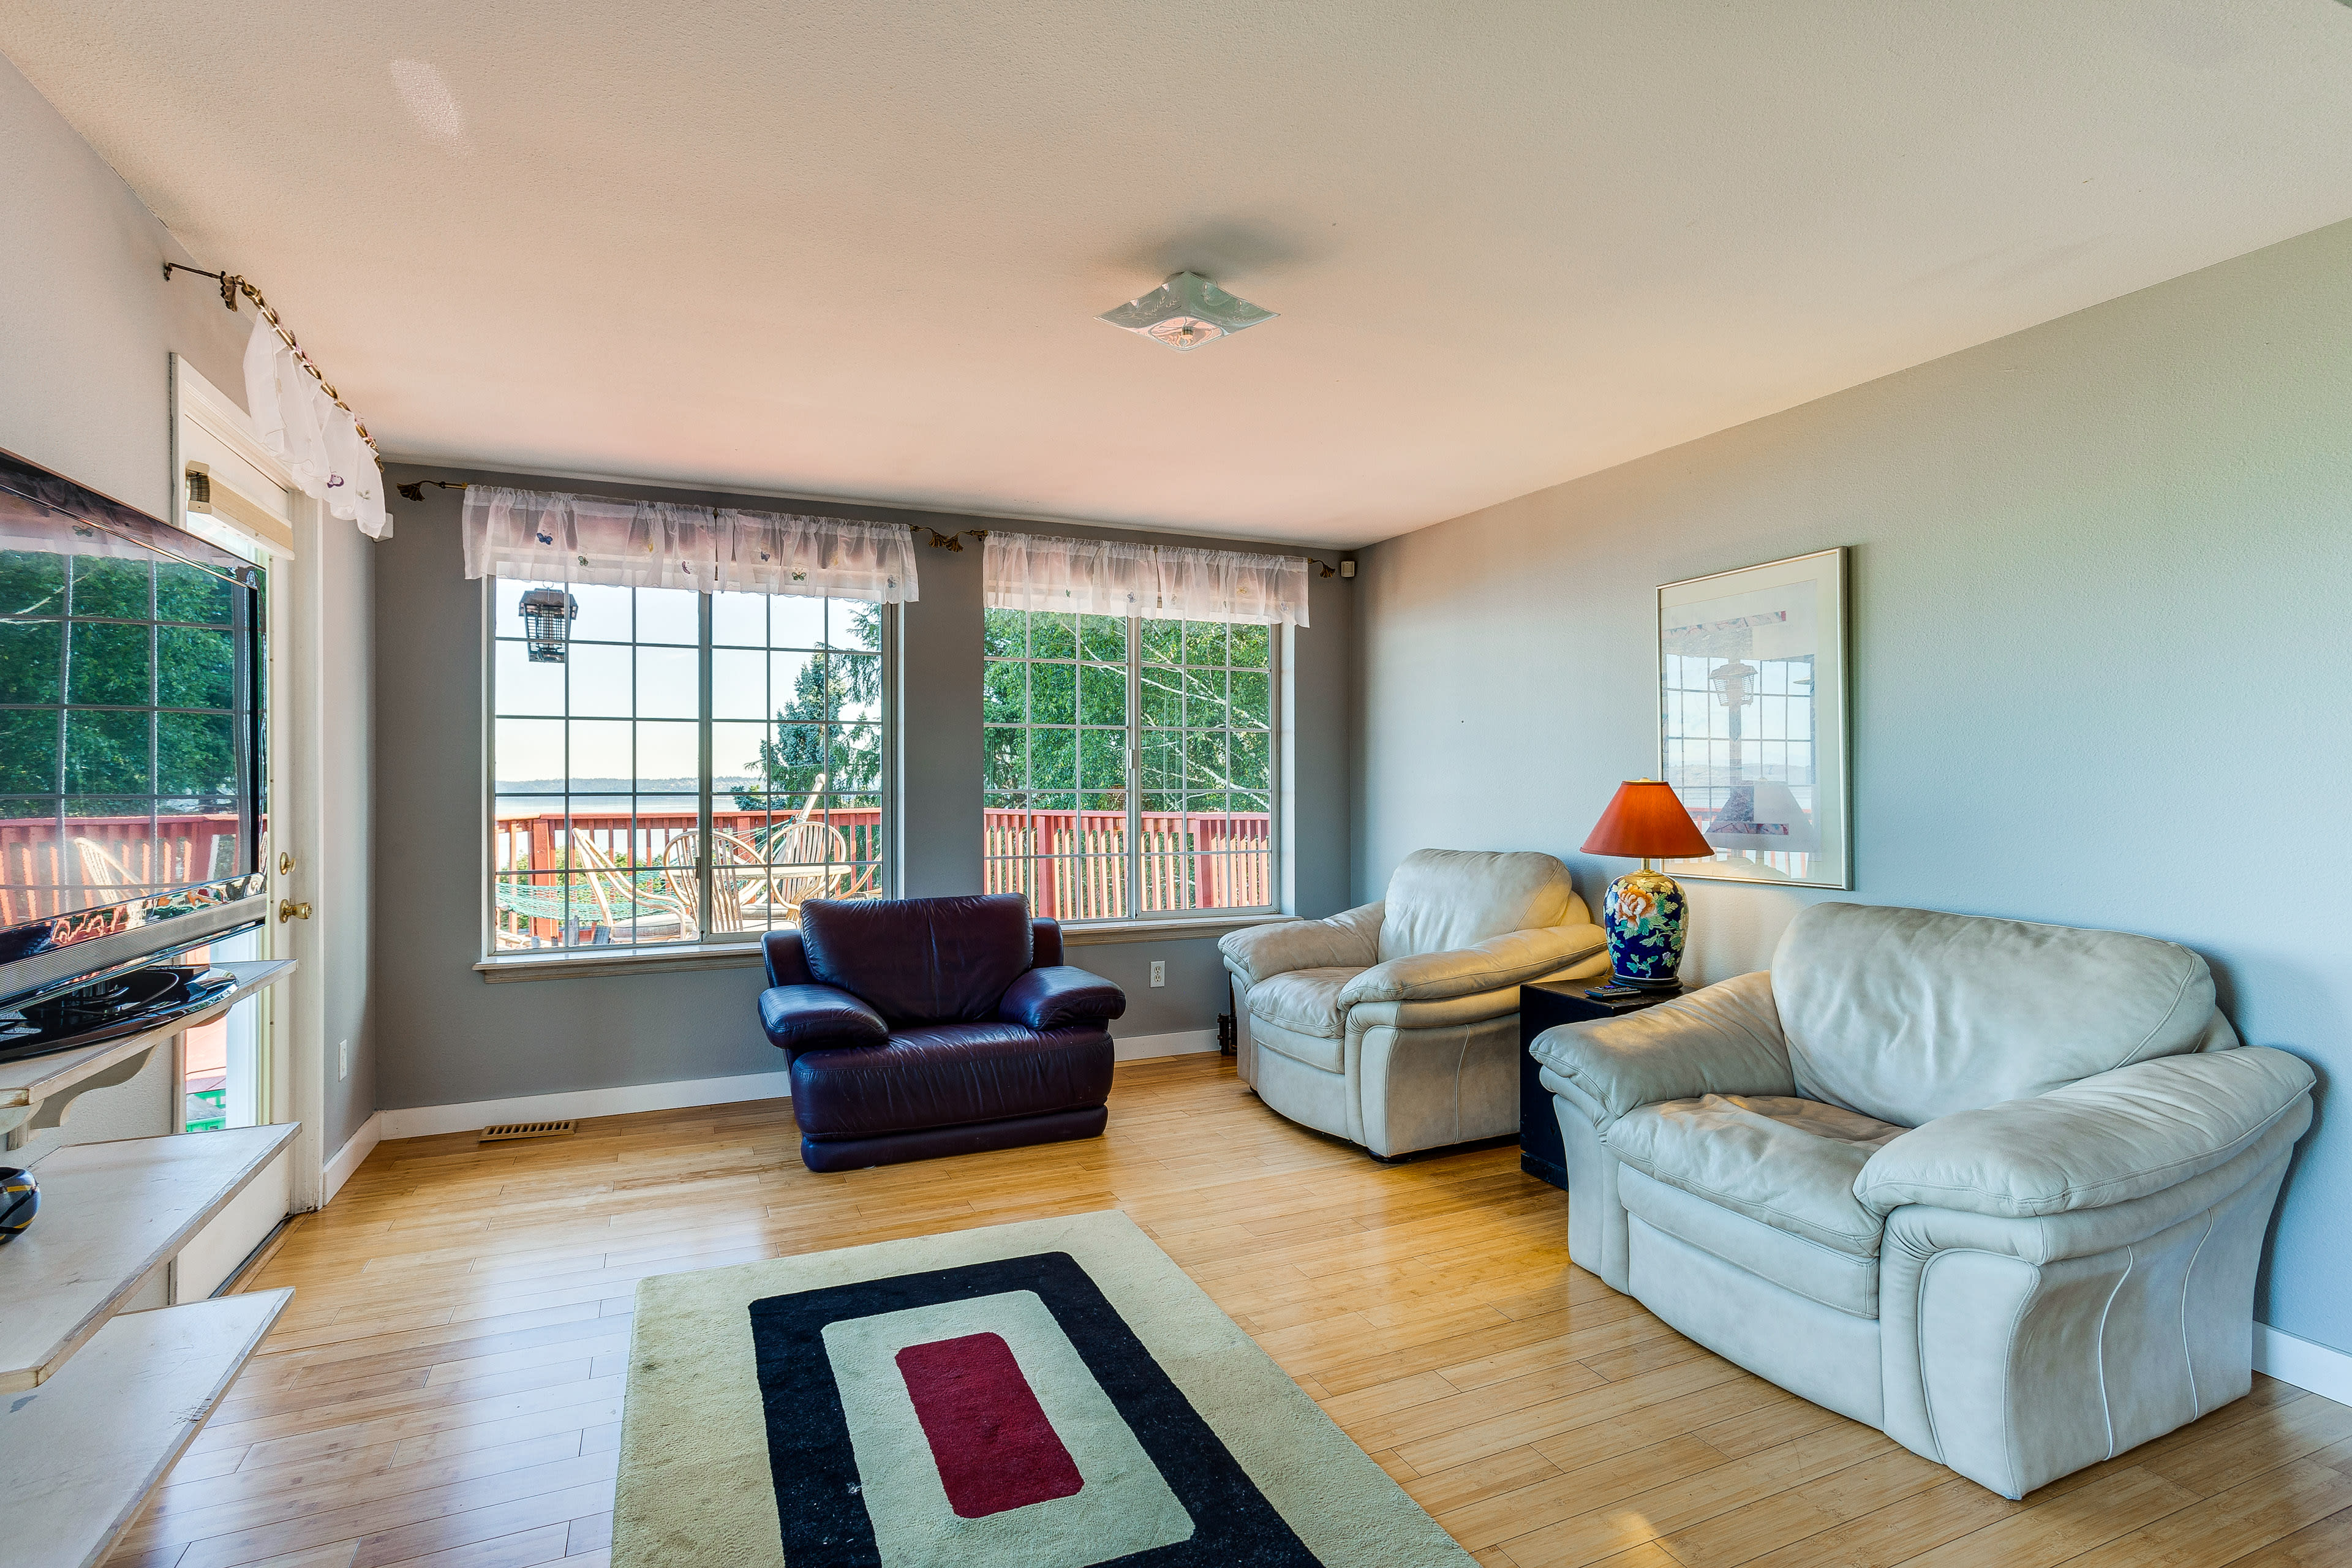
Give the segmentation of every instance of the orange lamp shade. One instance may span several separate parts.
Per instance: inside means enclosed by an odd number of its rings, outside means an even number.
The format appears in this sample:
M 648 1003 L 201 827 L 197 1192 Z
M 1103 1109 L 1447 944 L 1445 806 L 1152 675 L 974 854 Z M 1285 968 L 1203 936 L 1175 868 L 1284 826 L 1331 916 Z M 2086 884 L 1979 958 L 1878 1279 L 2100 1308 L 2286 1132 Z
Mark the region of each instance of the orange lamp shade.
M 1711 858 L 1715 853 L 1667 783 L 1645 779 L 1623 782 L 1582 847 L 1584 853 L 1642 858 Z

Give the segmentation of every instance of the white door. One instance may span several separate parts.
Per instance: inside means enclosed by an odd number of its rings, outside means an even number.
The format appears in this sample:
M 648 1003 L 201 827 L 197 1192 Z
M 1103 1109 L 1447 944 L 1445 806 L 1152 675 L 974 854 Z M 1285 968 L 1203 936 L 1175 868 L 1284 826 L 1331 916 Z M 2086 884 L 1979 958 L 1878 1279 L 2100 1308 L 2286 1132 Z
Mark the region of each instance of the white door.
M 306 555 L 302 534 L 316 531 L 315 510 L 255 438 L 242 408 L 174 355 L 174 523 L 254 561 L 265 573 L 265 797 L 260 863 L 268 876 L 271 907 L 305 902 L 303 737 L 308 730 L 297 673 L 305 656 Z M 215 945 L 212 958 L 296 958 L 301 965 L 284 984 L 263 990 L 212 1028 L 189 1032 L 181 1041 L 173 1131 L 300 1121 L 304 1131 L 283 1157 L 183 1249 L 173 1271 L 173 1300 L 201 1300 L 227 1279 L 290 1212 L 316 1206 L 320 1157 L 317 1147 L 319 945 L 315 915 L 310 921 L 270 921 Z M 186 475 L 201 474 L 207 495 L 193 502 Z

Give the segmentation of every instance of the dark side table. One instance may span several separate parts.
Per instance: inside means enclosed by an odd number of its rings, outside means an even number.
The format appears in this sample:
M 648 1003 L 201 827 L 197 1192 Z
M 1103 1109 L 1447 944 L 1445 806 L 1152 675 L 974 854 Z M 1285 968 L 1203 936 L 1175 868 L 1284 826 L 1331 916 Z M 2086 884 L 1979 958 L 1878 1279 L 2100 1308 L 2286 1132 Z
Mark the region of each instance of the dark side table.
M 1585 995 L 1587 989 L 1610 984 L 1607 975 L 1569 981 L 1524 984 L 1519 992 L 1521 1169 L 1565 1191 L 1568 1185 L 1562 1141 L 1550 1094 L 1539 1082 L 1540 1065 L 1528 1049 L 1543 1032 L 1561 1025 L 1616 1017 L 1682 995 L 1681 990 L 1650 992 L 1628 999 L 1597 1000 Z

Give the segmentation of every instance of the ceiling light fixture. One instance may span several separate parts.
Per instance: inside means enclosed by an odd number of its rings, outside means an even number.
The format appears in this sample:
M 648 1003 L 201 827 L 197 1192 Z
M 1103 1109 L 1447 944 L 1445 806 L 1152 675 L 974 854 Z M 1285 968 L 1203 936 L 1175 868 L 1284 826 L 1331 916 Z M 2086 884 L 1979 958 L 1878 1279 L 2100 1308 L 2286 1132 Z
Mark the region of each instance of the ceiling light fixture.
M 1097 320 L 1154 339 L 1179 352 L 1187 352 L 1228 334 L 1275 318 L 1277 313 L 1259 308 L 1223 289 L 1200 274 L 1180 270 L 1150 293 L 1100 315 Z

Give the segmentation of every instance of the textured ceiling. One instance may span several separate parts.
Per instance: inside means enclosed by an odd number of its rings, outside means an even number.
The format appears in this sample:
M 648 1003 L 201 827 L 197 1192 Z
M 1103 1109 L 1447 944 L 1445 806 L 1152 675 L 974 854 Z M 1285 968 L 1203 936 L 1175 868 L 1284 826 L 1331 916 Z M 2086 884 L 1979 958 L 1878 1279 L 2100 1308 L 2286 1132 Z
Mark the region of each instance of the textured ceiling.
M 418 0 L 364 9 L 288 0 L 0 0 L 0 46 L 201 258 L 247 273 L 266 290 L 395 456 L 1301 540 L 1361 543 L 1595 470 L 2352 216 L 2352 8 L 2326 0 L 1974 0 L 1967 5 L 1588 0 L 1264 5 L 1261 1 L 652 5 L 643 0 Z M 1282 316 L 1184 356 L 1091 319 L 1186 267 Z

